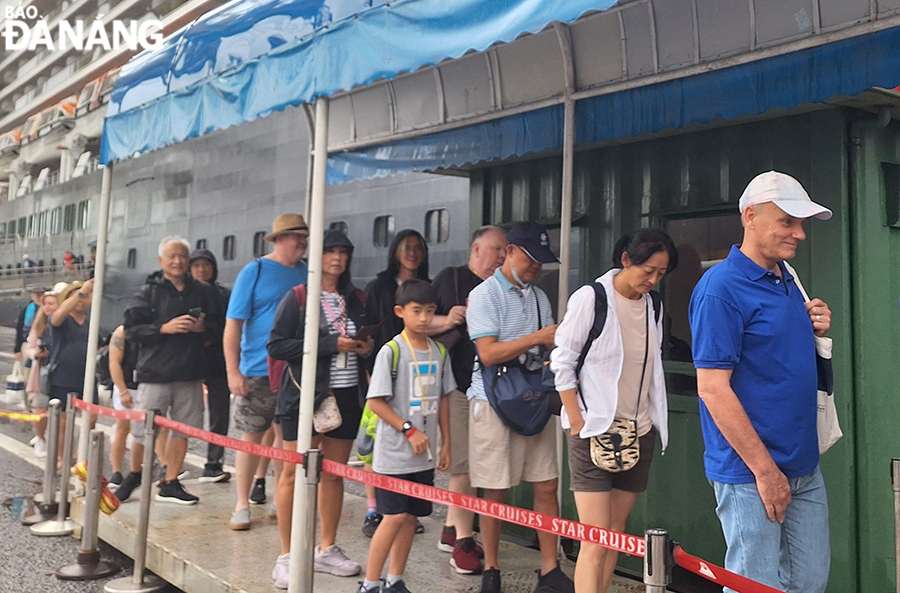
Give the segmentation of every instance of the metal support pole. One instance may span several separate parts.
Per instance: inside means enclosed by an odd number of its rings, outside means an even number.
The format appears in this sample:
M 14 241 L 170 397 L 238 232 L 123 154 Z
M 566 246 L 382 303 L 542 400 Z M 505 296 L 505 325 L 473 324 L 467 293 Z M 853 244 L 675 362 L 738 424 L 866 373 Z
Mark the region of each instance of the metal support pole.
M 112 164 L 103 167 L 102 172 L 97 243 L 95 258 L 94 277 L 94 286 L 92 294 L 87 353 L 85 361 L 85 376 L 82 393 L 85 401 L 92 401 L 95 385 L 96 359 L 102 308 L 102 301 L 105 279 L 105 264 L 107 245 L 109 212 L 111 196 Z M 89 436 L 91 428 L 91 415 L 82 411 L 82 419 L 78 451 L 78 462 L 87 459 Z
M 900 593 L 900 459 L 894 458 L 892 461 L 892 484 L 894 499 L 895 537 L 895 569 L 896 591 Z
M 58 498 L 58 511 L 56 519 L 33 525 L 30 529 L 32 534 L 39 536 L 63 536 L 73 533 L 75 526 L 74 522 L 68 518 L 69 507 L 68 500 L 68 494 L 71 472 L 72 450 L 74 438 L 75 418 L 75 411 L 72 405 L 72 400 L 75 394 L 69 393 L 67 397 L 67 406 L 65 414 L 65 431 L 63 447 L 63 455 L 60 465 Z
M 665 593 L 666 588 L 670 581 L 670 569 L 671 563 L 669 559 L 670 551 L 669 547 L 668 532 L 663 529 L 647 529 L 645 535 L 644 580 L 646 593 Z
M 153 475 L 153 462 L 156 438 L 159 430 L 155 425 L 156 410 L 148 410 L 146 414 L 144 432 L 145 436 L 142 475 L 140 490 L 140 506 L 137 533 L 133 555 L 134 563 L 133 573 L 131 577 L 123 577 L 108 582 L 104 587 L 104 593 L 151 593 L 164 590 L 169 585 L 164 581 L 153 575 L 145 575 L 146 552 L 152 494 Z
M 316 102 L 315 148 L 313 174 L 313 187 L 308 224 L 310 229 L 308 267 L 307 302 L 318 303 L 321 295 L 321 268 L 323 253 L 324 223 L 324 200 L 325 196 L 328 152 L 327 147 L 329 103 L 327 98 L 319 98 Z M 306 487 L 306 477 L 297 471 L 295 478 L 289 569 L 289 593 L 306 593 L 313 590 L 313 547 L 316 518 L 315 489 Z M 302 364 L 301 391 L 314 394 L 315 386 L 320 314 L 320 306 L 306 307 L 304 342 Z M 301 398 L 299 411 L 297 451 L 306 451 L 311 448 L 314 398 Z
M 115 562 L 101 560 L 98 548 L 98 527 L 104 443 L 104 433 L 99 430 L 92 430 L 90 434 L 90 445 L 87 463 L 87 476 L 86 495 L 83 503 L 82 522 L 82 540 L 76 563 L 63 566 L 56 571 L 57 578 L 64 580 L 88 580 L 106 577 L 118 571 L 120 567 Z
M 57 472 L 59 433 L 60 400 L 54 399 L 49 402 L 48 410 L 47 441 L 47 451 L 42 488 L 40 499 L 36 496 L 34 500 L 38 503 L 37 512 L 22 519 L 22 524 L 29 526 L 51 520 L 58 511 L 58 504 L 54 499 L 54 495 Z

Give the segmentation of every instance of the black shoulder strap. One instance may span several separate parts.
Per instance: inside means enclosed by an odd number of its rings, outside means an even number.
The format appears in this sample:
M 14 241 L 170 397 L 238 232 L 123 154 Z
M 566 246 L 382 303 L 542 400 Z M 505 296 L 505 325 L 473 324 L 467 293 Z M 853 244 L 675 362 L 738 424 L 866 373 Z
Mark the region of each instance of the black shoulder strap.
M 465 298 L 461 298 L 459 287 L 459 268 L 454 266 L 453 268 L 453 273 L 454 291 L 457 305 L 465 305 Z
M 662 306 L 661 301 L 661 296 L 659 292 L 651 290 L 649 294 L 651 298 L 654 311 L 654 320 L 658 325 L 660 318 Z
M 251 310 L 250 318 L 253 318 L 254 297 L 256 288 L 260 279 L 262 269 L 263 265 L 261 260 L 261 256 L 260 258 L 256 258 L 257 267 L 257 271 L 255 279 L 253 284 L 251 290 L 249 298 L 250 304 L 250 312 Z
M 589 285 L 593 288 L 595 296 L 594 313 L 594 320 L 576 365 L 575 372 L 577 379 L 584 364 L 586 356 L 593 342 L 600 336 L 605 325 L 608 313 L 607 298 L 606 290 L 600 282 L 594 282 Z

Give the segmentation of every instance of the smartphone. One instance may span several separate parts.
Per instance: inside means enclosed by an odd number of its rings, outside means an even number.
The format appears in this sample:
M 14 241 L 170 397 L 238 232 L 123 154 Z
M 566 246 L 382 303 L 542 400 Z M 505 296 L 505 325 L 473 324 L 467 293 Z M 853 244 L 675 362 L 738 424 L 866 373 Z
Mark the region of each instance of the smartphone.
M 188 310 L 188 315 L 190 315 L 194 317 L 199 318 L 202 313 L 202 308 L 200 307 L 193 307 Z

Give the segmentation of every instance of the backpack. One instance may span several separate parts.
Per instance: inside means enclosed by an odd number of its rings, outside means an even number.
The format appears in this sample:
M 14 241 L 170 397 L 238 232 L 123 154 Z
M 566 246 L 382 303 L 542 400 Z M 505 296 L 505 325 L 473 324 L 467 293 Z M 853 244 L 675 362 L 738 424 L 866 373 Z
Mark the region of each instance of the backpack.
M 112 335 L 111 333 L 101 337 L 96 357 L 96 373 L 97 383 L 109 389 L 113 388 L 113 381 L 109 369 L 109 345 Z
M 267 355 L 267 370 L 270 388 L 275 394 L 279 391 L 283 375 L 288 364 L 288 361 L 275 359 Z M 305 283 L 296 286 L 292 289 L 296 297 L 298 305 L 302 308 L 306 305 L 307 296 Z M 358 288 L 354 288 L 354 293 L 365 308 L 366 302 L 364 293 Z M 259 277 L 257 274 L 257 282 Z M 254 283 L 254 291 L 256 285 Z
M 357 457 L 365 463 L 371 465 L 373 458 L 374 450 L 375 432 L 378 418 L 366 404 L 363 411 L 356 439 Z M 395 339 L 391 339 L 388 344 L 392 351 L 391 370 L 392 382 L 396 380 L 400 357 L 399 344 Z M 446 361 L 447 348 L 442 343 L 435 340 L 440 353 L 442 368 Z
M 594 315 L 594 322 L 579 356 L 575 369 L 575 375 L 577 380 L 584 364 L 586 356 L 594 341 L 599 338 L 605 325 L 608 313 L 608 304 L 606 291 L 603 285 L 598 282 L 593 282 L 588 285 L 593 288 L 595 296 Z M 659 323 L 661 312 L 661 296 L 659 292 L 651 290 L 649 294 L 651 298 L 654 311 L 654 317 L 655 323 Z M 578 392 L 584 406 L 587 407 L 580 389 L 580 384 L 579 382 Z

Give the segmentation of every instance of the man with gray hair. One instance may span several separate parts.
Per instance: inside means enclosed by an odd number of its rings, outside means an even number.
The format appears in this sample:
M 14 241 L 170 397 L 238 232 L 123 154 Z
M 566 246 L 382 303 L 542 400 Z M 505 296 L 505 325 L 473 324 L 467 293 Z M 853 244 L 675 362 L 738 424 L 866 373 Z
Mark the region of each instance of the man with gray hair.
M 796 178 L 771 170 L 752 179 L 739 202 L 744 232 L 742 245 L 732 247 L 728 257 L 705 274 L 693 292 L 689 312 L 694 362 L 696 366 L 706 474 L 714 489 L 718 514 L 727 546 L 725 568 L 788 593 L 824 593 L 828 583 L 830 559 L 829 516 L 825 484 L 820 470 L 817 430 L 817 368 L 815 336 L 822 337 L 831 327 L 831 312 L 826 303 L 817 298 L 805 302 L 803 292 L 786 261 L 795 257 L 799 243 L 807 237 L 803 226 L 807 218 L 830 219 L 832 211 L 812 201 Z
M 189 273 L 189 243 L 180 237 L 166 237 L 159 244 L 159 263 L 162 269 L 149 275 L 145 284 L 125 311 L 126 339 L 140 345 L 134 380 L 139 384 L 135 408 L 141 410 L 155 409 L 173 420 L 198 428 L 203 428 L 203 405 L 204 341 L 214 336 L 220 336 L 224 323 L 224 313 L 212 287 L 205 282 L 194 280 Z M 196 504 L 199 498 L 185 491 L 178 479 L 187 448 L 186 436 L 172 431 L 169 437 L 166 452 L 167 464 L 166 475 L 155 498 L 157 501 L 187 505 Z M 134 439 L 131 460 L 131 472 L 123 481 L 116 493 L 121 502 L 126 500 L 141 481 L 141 461 L 143 457 L 143 423 L 137 421 L 131 426 Z

